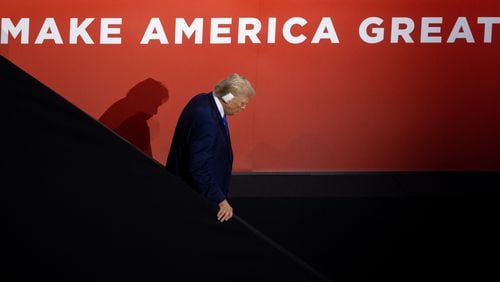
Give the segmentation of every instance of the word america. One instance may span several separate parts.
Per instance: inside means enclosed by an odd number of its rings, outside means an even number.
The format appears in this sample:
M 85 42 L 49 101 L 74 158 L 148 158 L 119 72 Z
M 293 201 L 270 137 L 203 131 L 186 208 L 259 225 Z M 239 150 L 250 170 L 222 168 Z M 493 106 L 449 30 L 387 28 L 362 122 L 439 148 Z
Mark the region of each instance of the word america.
M 419 24 L 420 31 L 416 31 L 416 24 L 412 18 L 404 17 L 391 17 L 390 22 L 390 29 L 384 27 L 384 19 L 377 17 L 370 17 L 363 20 L 358 27 L 359 36 L 362 41 L 369 44 L 376 44 L 386 40 L 386 29 L 391 43 L 443 43 L 455 43 L 458 39 L 470 43 L 492 43 L 494 26 L 500 23 L 500 17 L 477 17 L 472 21 L 464 17 L 457 17 L 451 30 L 444 38 L 441 29 L 443 22 L 443 17 L 421 17 Z M 299 44 L 306 43 L 317 44 L 324 41 L 334 44 L 340 43 L 333 21 L 331 17 L 323 17 L 311 35 L 301 29 L 307 25 L 308 21 L 301 17 L 293 17 L 281 22 L 279 30 L 277 18 L 271 17 L 267 19 L 267 32 L 262 31 L 262 22 L 259 18 L 243 17 L 237 19 L 237 32 L 236 39 L 238 44 L 244 44 L 248 42 L 255 44 L 262 43 L 261 38 L 265 38 L 265 43 L 270 44 L 276 43 L 277 38 L 276 33 L 280 31 L 285 42 L 292 44 Z M 233 18 L 196 18 L 189 23 L 183 18 L 175 18 L 175 28 L 173 44 L 183 44 L 184 38 L 194 41 L 194 44 L 203 44 L 205 28 L 205 24 L 209 21 L 209 44 L 233 44 L 232 32 Z M 30 44 L 30 18 L 22 18 L 15 23 L 9 18 L 1 18 L 1 31 L 0 44 L 8 44 L 10 40 L 19 40 L 21 44 Z M 66 41 L 70 44 L 95 44 L 94 40 L 87 31 L 88 27 L 95 22 L 95 18 L 69 18 L 69 35 Z M 122 44 L 121 32 L 122 18 L 100 18 L 100 30 L 98 44 Z M 60 45 L 65 43 L 54 18 L 45 18 L 37 34 L 34 44 L 43 44 L 47 42 L 53 42 Z M 151 18 L 140 41 L 144 45 L 154 41 L 163 44 L 171 44 L 160 18 Z M 474 35 L 470 26 L 471 22 L 483 28 L 482 36 Z

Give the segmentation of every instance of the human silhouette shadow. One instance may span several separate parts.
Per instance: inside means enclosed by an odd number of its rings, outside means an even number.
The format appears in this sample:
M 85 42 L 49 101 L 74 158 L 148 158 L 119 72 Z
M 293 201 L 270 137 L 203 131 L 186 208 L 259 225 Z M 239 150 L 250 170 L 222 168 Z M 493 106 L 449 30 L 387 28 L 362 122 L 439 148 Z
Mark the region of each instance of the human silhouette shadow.
M 147 121 L 152 117 L 157 114 L 158 108 L 168 100 L 169 96 L 168 90 L 162 83 L 151 78 L 148 78 L 134 85 L 127 93 L 125 97 L 115 102 L 103 113 L 99 120 L 101 122 L 125 139 L 134 145 L 148 155 L 152 157 L 150 137 L 150 129 Z

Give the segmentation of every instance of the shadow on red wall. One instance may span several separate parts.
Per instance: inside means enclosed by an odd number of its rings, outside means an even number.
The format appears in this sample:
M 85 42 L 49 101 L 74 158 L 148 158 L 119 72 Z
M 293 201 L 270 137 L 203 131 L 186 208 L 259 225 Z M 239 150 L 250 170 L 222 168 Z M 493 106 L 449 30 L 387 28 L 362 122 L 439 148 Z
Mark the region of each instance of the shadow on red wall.
M 151 78 L 147 78 L 137 84 L 129 90 L 125 97 L 112 104 L 103 114 L 98 120 L 137 147 L 148 155 L 152 156 L 150 137 L 150 129 L 147 121 L 152 117 L 157 114 L 158 108 L 168 100 L 169 96 L 168 89 L 162 83 Z

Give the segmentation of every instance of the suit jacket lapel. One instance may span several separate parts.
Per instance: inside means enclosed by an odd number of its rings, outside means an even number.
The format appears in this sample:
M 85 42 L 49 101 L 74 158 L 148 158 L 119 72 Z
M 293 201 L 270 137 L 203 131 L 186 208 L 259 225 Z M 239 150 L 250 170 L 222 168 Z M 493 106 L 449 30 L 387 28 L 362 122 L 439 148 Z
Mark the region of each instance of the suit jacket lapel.
M 226 134 L 226 129 L 222 118 L 215 102 L 212 96 L 212 93 L 208 93 L 207 96 L 207 100 L 208 98 L 210 106 L 212 113 L 212 115 L 222 133 L 226 136 L 226 140 L 229 142 L 230 141 L 229 136 L 229 134 Z

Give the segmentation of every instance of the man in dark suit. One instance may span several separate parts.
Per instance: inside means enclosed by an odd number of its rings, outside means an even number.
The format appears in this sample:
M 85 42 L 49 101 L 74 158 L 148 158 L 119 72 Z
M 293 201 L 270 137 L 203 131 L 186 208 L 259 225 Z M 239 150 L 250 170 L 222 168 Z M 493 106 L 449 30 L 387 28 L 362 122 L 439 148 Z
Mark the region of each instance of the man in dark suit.
M 237 74 L 233 74 L 217 84 L 213 92 L 199 94 L 192 98 L 182 111 L 176 127 L 167 162 L 166 169 L 180 178 L 210 201 L 220 207 L 216 217 L 221 222 L 229 220 L 233 215 L 233 210 L 227 199 L 233 159 L 230 136 L 226 118 L 227 115 L 234 115 L 245 108 L 250 99 L 255 95 L 255 91 L 248 80 Z

